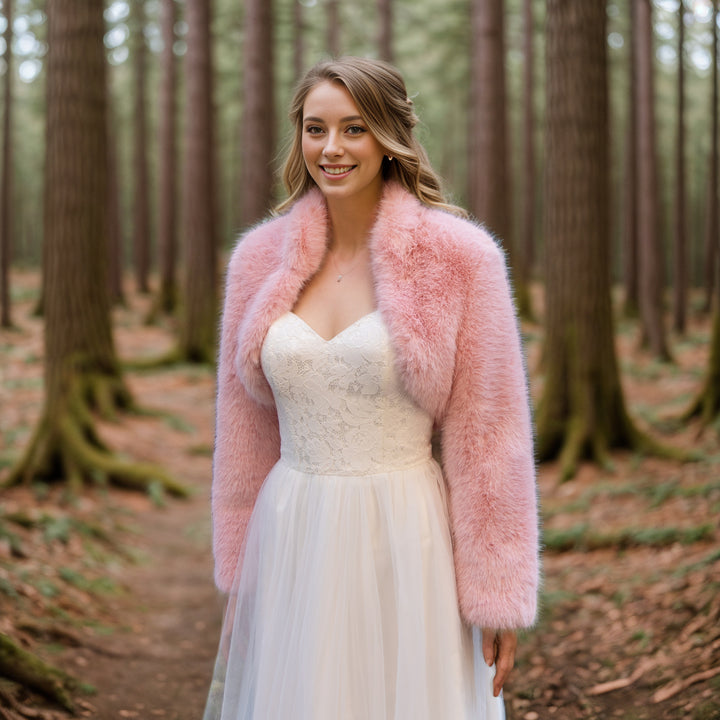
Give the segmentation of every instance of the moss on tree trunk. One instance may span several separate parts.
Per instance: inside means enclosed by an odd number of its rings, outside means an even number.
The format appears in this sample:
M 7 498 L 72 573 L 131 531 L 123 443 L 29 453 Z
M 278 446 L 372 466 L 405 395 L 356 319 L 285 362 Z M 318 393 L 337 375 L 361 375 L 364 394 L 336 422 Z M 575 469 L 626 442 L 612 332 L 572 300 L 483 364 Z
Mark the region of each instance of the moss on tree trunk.
M 0 675 L 37 692 L 67 710 L 72 712 L 74 708 L 70 693 L 79 687 L 78 681 L 59 669 L 45 662 L 35 655 L 25 650 L 18 645 L 7 635 L 0 633 Z

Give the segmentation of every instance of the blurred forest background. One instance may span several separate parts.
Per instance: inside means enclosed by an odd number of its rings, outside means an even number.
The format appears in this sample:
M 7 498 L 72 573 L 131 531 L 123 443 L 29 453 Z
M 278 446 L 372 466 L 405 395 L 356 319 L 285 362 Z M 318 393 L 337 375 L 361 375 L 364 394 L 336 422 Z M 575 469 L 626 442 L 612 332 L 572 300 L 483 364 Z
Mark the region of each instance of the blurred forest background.
M 507 700 L 509 718 L 720 718 L 720 325 L 718 267 L 718 1 L 712 0 L 258 0 L 4 0 L 0 4 L 1 145 L 0 197 L 0 718 L 65 718 L 70 711 L 88 717 L 199 718 L 214 655 L 220 610 L 212 589 L 208 514 L 214 363 L 224 261 L 239 232 L 267 215 L 285 192 L 276 178 L 291 131 L 285 114 L 296 80 L 316 60 L 343 54 L 379 56 L 400 67 L 421 120 L 418 132 L 451 197 L 497 234 L 508 255 L 528 358 L 535 415 L 546 556 L 542 619 L 524 638 Z

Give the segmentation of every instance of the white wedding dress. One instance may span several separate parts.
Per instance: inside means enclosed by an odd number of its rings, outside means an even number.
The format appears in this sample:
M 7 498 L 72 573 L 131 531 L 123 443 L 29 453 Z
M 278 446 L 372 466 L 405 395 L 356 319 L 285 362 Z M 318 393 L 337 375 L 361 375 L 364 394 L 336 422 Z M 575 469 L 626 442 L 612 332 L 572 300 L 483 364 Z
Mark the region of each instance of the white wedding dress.
M 244 560 L 228 603 L 220 648 L 204 720 L 500 720 L 504 715 L 502 699 L 491 696 L 494 671 L 482 660 L 480 631 L 465 626 L 459 618 L 444 485 L 440 468 L 431 456 L 432 419 L 405 394 L 395 368 L 388 332 L 378 310 L 361 318 L 332 339 L 325 340 L 297 315 L 287 312 L 269 328 L 262 350 L 262 367 L 272 387 L 278 411 L 282 455 L 263 483 L 249 526 Z

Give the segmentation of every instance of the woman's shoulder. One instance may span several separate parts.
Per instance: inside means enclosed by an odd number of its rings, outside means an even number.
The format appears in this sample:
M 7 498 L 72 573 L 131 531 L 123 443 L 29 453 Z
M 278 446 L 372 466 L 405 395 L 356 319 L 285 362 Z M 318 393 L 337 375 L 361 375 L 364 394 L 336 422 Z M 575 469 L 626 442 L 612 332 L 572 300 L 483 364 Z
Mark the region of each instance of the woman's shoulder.
M 436 251 L 440 251 L 447 260 L 454 263 L 484 264 L 488 262 L 495 264 L 499 262 L 504 263 L 504 252 L 499 241 L 485 226 L 473 219 L 459 216 L 443 209 L 425 206 L 423 214 L 423 226 L 424 232 L 420 233 L 421 239 Z
M 251 267 L 256 263 L 262 263 L 266 266 L 267 262 L 278 256 L 281 244 L 280 240 L 284 234 L 284 229 L 287 223 L 287 215 L 267 217 L 238 236 L 230 260 L 229 267 L 230 271 L 238 271 L 247 266 Z

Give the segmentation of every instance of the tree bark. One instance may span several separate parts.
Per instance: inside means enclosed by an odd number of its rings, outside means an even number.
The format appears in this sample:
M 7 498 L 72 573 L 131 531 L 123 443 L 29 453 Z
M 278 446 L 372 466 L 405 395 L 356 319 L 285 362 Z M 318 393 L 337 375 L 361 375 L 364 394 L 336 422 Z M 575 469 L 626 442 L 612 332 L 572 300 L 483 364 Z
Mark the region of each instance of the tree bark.
M 628 317 L 637 317 L 639 312 L 638 263 L 637 169 L 638 159 L 636 136 L 637 115 L 636 106 L 637 93 L 636 84 L 636 30 L 635 26 L 633 0 L 631 0 L 629 7 L 628 55 L 629 59 L 628 87 L 629 91 L 627 102 L 628 110 L 625 157 L 624 203 L 623 253 L 624 289 L 624 314 Z
M 327 14 L 326 37 L 326 42 L 327 50 L 331 57 L 338 57 L 341 52 L 341 26 L 339 12 L 339 0 L 327 0 Z
M 155 482 L 178 494 L 186 492 L 159 468 L 124 463 L 112 456 L 96 433 L 91 408 L 110 418 L 119 409 L 132 407 L 132 399 L 122 379 L 113 344 L 108 286 L 106 63 L 104 45 L 103 0 L 48 0 L 47 109 L 44 219 L 45 403 L 42 415 L 23 458 L 11 471 L 5 486 L 38 479 L 44 481 L 64 480 L 77 492 L 84 482 L 108 481 L 124 486 L 144 488 Z
M 393 5 L 392 0 L 378 0 L 379 28 L 378 46 L 380 59 L 384 60 L 391 63 L 394 62 L 393 39 Z
M 717 249 L 720 238 L 720 209 L 718 203 L 718 110 L 717 106 L 718 96 L 718 75 L 717 71 L 718 53 L 718 0 L 713 0 L 713 55 L 712 90 L 713 108 L 711 112 L 711 124 L 712 138 L 711 142 L 710 171 L 708 181 L 708 221 L 706 227 L 706 247 L 713 246 Z M 699 416 L 703 427 L 712 424 L 720 414 L 720 300 L 717 296 L 720 288 L 720 283 L 716 276 L 711 345 L 707 375 L 700 392 L 686 413 L 684 419 Z M 714 272 L 718 273 L 717 254 L 714 261 Z
M 678 97 L 676 121 L 677 125 L 676 133 L 675 166 L 676 183 L 675 192 L 674 257 L 675 276 L 674 281 L 673 326 L 677 333 L 683 334 L 686 328 L 687 306 L 687 290 L 688 286 L 687 273 L 686 221 L 685 204 L 686 197 L 685 180 L 685 126 L 684 122 L 685 104 L 684 59 L 684 0 L 680 0 L 678 11 L 678 65 L 677 88 Z
M 177 149 L 176 128 L 176 99 L 177 75 L 174 49 L 175 37 L 174 27 L 176 19 L 175 0 L 163 0 L 161 8 L 161 30 L 163 41 L 162 64 L 162 76 L 159 96 L 160 114 L 160 125 L 158 137 L 160 164 L 159 189 L 158 242 L 160 254 L 160 283 L 157 307 L 161 312 L 169 314 L 175 310 L 177 292 L 176 283 L 177 231 L 176 226 L 177 167 L 176 158 Z
M 213 113 L 212 92 L 212 65 L 210 35 L 210 0 L 187 0 L 186 15 L 188 27 L 186 65 L 187 103 L 191 111 L 187 113 L 185 144 L 186 156 L 183 183 L 183 197 L 184 299 L 180 337 L 180 354 L 182 359 L 193 362 L 209 363 L 214 361 L 217 324 L 217 258 Z
M 508 154 L 505 61 L 504 12 L 504 0 L 474 0 L 471 4 L 471 22 L 472 32 L 470 89 L 468 201 L 470 212 L 501 240 L 508 253 L 513 271 L 517 270 L 511 234 L 510 181 Z M 514 272 L 516 300 L 521 308 L 527 304 L 523 299 L 526 289 L 520 281 L 519 273 Z
M 246 0 L 244 59 L 244 99 L 241 129 L 241 218 L 243 225 L 250 225 L 265 216 L 272 204 L 273 183 L 274 123 L 273 27 L 272 0 Z
M 107 218 L 108 226 L 109 260 L 109 285 L 112 304 L 121 304 L 125 302 L 123 286 L 124 257 L 123 248 L 123 215 L 121 209 L 121 184 L 119 180 L 119 167 L 117 155 L 118 137 L 116 130 L 111 93 L 108 88 L 107 120 L 108 124 L 107 151 L 108 157 L 108 214 Z
M 559 456 L 561 479 L 573 477 L 579 459 L 587 457 L 605 464 L 610 447 L 650 447 L 652 443 L 635 429 L 626 412 L 615 354 L 610 288 L 608 106 L 607 77 L 606 20 L 604 0 L 549 0 L 547 7 L 546 173 L 545 178 L 546 203 L 545 225 L 546 333 L 544 357 L 547 374 L 537 413 L 538 459 L 544 460 Z
M 12 327 L 10 290 L 10 268 L 12 251 L 13 211 L 12 207 L 13 169 L 12 134 L 13 103 L 12 82 L 13 73 L 12 42 L 13 33 L 12 29 L 13 17 L 12 8 L 13 0 L 5 0 L 3 8 L 7 24 L 4 35 L 6 46 L 5 55 L 4 102 L 2 175 L 0 193 L 0 327 L 7 328 Z
M 720 226 L 718 203 L 718 33 L 717 28 L 718 0 L 713 0 L 711 94 L 711 106 L 710 110 L 711 126 L 711 150 L 708 165 L 708 183 L 705 230 L 705 263 L 706 311 L 711 309 L 713 297 L 717 280 L 718 264 L 718 234 Z
M 133 46 L 134 110 L 133 120 L 134 136 L 133 167 L 133 223 L 134 259 L 137 287 L 140 292 L 145 293 L 149 292 L 150 253 L 150 242 L 149 176 L 147 142 L 147 105 L 146 96 L 147 48 L 144 36 L 144 29 L 146 20 L 144 0 L 131 0 L 132 22 L 131 28 L 135 41 Z
M 529 288 L 535 256 L 535 175 L 536 171 L 535 150 L 534 80 L 533 75 L 534 62 L 533 33 L 534 27 L 532 7 L 532 0 L 523 0 L 523 51 L 524 56 L 523 75 L 523 138 L 522 209 L 519 249 L 517 260 L 518 281 L 521 287 Z M 518 309 L 522 317 L 530 317 L 532 313 L 529 291 L 522 294 L 525 304 Z
M 294 81 L 297 83 L 303 75 L 305 67 L 304 19 L 303 6 L 300 0 L 293 0 L 293 59 Z
M 637 60 L 636 65 L 637 114 L 636 137 L 638 157 L 637 179 L 639 254 L 639 302 L 642 344 L 647 345 L 652 353 L 662 361 L 670 360 L 663 318 L 664 303 L 663 292 L 664 288 L 663 275 L 662 244 L 659 225 L 658 174 L 654 96 L 652 31 L 652 8 L 649 0 L 633 0 L 635 19 Z

